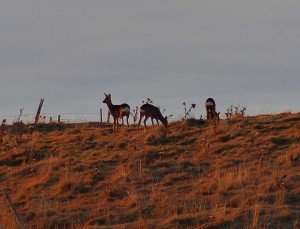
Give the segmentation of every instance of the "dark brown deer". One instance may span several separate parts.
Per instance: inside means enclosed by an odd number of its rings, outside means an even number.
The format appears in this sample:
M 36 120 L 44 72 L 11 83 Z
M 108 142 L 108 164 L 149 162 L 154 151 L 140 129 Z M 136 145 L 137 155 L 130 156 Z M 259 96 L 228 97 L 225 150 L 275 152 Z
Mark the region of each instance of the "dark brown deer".
M 163 124 L 166 129 L 168 124 L 167 116 L 165 117 L 163 117 L 158 107 L 156 107 L 150 104 L 145 104 L 140 107 L 140 117 L 138 125 L 138 131 L 143 117 L 145 116 L 144 123 L 144 124 L 146 128 L 146 123 L 149 117 L 150 117 L 152 122 L 152 126 L 154 127 L 153 119 L 156 119 L 157 123 L 158 126 L 159 124 L 158 120 L 160 120 L 162 124 Z
M 114 131 L 116 127 L 117 129 L 119 124 L 118 121 L 120 117 L 122 120 L 122 124 L 124 124 L 123 117 L 126 116 L 127 125 L 129 126 L 129 122 L 128 121 L 130 114 L 130 107 L 128 104 L 124 103 L 120 105 L 113 105 L 111 99 L 111 94 L 108 95 L 104 93 L 105 97 L 105 98 L 102 103 L 106 103 L 110 112 L 110 113 L 113 117 L 114 121 L 113 125 L 113 129 Z
M 219 120 L 219 116 L 220 112 L 216 112 L 216 104 L 213 98 L 208 98 L 206 101 L 205 106 L 207 114 L 207 116 L 206 123 L 208 124 L 212 122 L 213 122 L 215 126 Z

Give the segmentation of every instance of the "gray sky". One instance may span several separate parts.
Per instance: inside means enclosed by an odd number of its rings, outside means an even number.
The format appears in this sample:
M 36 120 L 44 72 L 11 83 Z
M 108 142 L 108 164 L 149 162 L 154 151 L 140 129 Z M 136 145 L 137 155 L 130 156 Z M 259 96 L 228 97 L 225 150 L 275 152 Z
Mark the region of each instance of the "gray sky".
M 20 108 L 24 108 L 24 114 L 35 114 L 40 98 L 45 98 L 43 113 L 98 113 L 99 108 L 106 108 L 102 102 L 104 92 L 112 94 L 112 99 L 115 104 L 126 102 L 133 108 L 140 105 L 148 97 L 166 110 L 165 115 L 173 114 L 175 118 L 184 115 L 183 102 L 198 104 L 194 113 L 196 117 L 204 113 L 204 103 L 207 97 L 214 97 L 217 103 L 217 109 L 224 113 L 230 104 L 247 106 L 246 114 L 275 113 L 291 110 L 295 112 L 299 112 L 300 58 L 300 0 L 234 1 L 201 0 L 195 1 L 158 0 L 148 1 L 140 0 L 80 1 L 76 0 L 62 1 L 21 1 L 1 0 L 0 5 L 0 83 L 0 117 L 17 116 Z M 98 119 L 97 115 L 89 115 L 86 119 Z

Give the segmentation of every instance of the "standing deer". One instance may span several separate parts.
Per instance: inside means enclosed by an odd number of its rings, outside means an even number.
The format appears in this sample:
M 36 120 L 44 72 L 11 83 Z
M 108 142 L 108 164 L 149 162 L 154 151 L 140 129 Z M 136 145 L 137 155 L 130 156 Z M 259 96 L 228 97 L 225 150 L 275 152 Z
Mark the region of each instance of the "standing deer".
M 123 117 L 126 116 L 127 125 L 129 126 L 129 122 L 128 121 L 130 114 L 130 107 L 128 104 L 124 103 L 120 105 L 113 105 L 111 99 L 111 94 L 108 95 L 104 93 L 105 97 L 105 98 L 102 103 L 106 103 L 110 112 L 110 113 L 113 117 L 114 121 L 113 126 L 113 130 L 115 130 L 115 126 L 118 130 L 118 124 L 119 126 L 118 119 L 121 118 L 122 120 L 122 124 L 124 124 Z
M 150 104 L 145 104 L 140 107 L 140 117 L 138 125 L 138 131 L 143 117 L 145 116 L 144 123 L 144 124 L 146 128 L 146 123 L 149 117 L 150 117 L 152 122 L 152 126 L 154 127 L 153 119 L 156 119 L 157 123 L 158 126 L 159 124 L 158 120 L 160 120 L 162 124 L 163 124 L 166 129 L 168 124 L 167 116 L 165 117 L 163 117 L 158 107 L 156 107 Z
M 218 120 L 219 120 L 219 116 L 220 112 L 216 112 L 216 104 L 213 98 L 208 98 L 206 101 L 205 106 L 207 114 L 207 116 L 206 123 L 209 124 L 210 122 L 214 122 L 215 126 L 216 125 Z

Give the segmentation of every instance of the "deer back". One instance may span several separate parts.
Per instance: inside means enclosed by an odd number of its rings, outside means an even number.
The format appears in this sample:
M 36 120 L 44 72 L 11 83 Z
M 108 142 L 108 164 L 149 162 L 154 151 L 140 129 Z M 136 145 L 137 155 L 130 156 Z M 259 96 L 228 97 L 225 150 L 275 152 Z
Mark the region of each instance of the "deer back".
M 208 98 L 206 101 L 205 106 L 207 111 L 215 111 L 216 107 L 216 104 L 213 98 Z
M 160 111 L 157 107 L 150 104 L 145 104 L 140 107 L 140 112 L 144 114 L 146 116 L 157 119 L 162 118 L 163 118 L 163 117 Z
M 140 113 L 146 116 L 147 117 L 149 117 L 160 120 L 165 127 L 167 127 L 168 124 L 167 117 L 163 117 L 163 114 L 162 116 L 161 112 L 158 107 L 154 106 L 150 104 L 145 104 L 140 107 Z
M 109 95 L 105 94 L 105 100 L 104 98 L 103 103 L 106 103 L 110 112 L 111 113 L 113 117 L 122 117 L 130 113 L 130 106 L 128 104 L 124 103 L 120 105 L 116 105 L 112 104 L 111 97 L 110 93 Z

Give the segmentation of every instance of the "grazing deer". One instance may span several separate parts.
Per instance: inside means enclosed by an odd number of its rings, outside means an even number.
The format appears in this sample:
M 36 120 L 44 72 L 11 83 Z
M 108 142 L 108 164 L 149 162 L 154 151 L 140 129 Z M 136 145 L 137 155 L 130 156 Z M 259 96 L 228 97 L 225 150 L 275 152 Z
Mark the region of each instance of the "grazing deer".
M 111 99 L 111 94 L 108 95 L 104 93 L 105 97 L 105 98 L 103 101 L 103 103 L 106 103 L 110 112 L 110 113 L 113 117 L 114 121 L 113 126 L 113 130 L 115 130 L 115 127 L 118 128 L 118 119 L 121 118 L 122 120 L 122 124 L 124 124 L 123 117 L 126 116 L 127 125 L 129 126 L 128 120 L 130 115 L 130 107 L 128 104 L 124 103 L 120 105 L 113 105 Z
M 158 107 L 156 107 L 150 104 L 145 104 L 140 107 L 140 117 L 138 125 L 138 131 L 143 117 L 145 116 L 144 123 L 144 124 L 146 128 L 146 123 L 149 117 L 150 117 L 152 122 L 152 126 L 154 127 L 153 119 L 156 119 L 157 123 L 158 126 L 159 124 L 158 120 L 160 120 L 162 124 L 163 124 L 166 129 L 168 124 L 167 116 L 165 117 L 163 117 Z
M 218 120 L 219 120 L 219 116 L 220 112 L 216 112 L 216 104 L 214 100 L 215 99 L 209 98 L 206 101 L 205 106 L 207 114 L 207 116 L 206 123 L 209 124 L 210 122 L 214 122 L 215 126 L 216 125 Z

